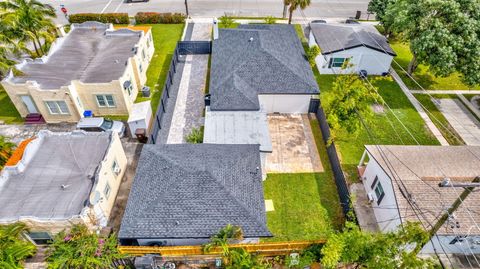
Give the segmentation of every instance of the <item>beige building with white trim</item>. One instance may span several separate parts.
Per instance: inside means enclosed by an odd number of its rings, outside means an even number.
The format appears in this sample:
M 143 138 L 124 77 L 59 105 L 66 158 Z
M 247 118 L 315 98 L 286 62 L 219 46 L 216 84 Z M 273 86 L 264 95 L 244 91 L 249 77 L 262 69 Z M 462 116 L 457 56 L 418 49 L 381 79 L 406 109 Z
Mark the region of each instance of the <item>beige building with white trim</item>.
M 84 111 L 91 110 L 95 116 L 112 115 L 128 115 L 139 91 L 146 83 L 146 71 L 154 53 L 154 46 L 150 27 L 128 27 L 115 30 L 112 25 L 95 22 L 86 22 L 81 24 L 72 24 L 72 30 L 64 37 L 60 37 L 53 43 L 48 54 L 35 60 L 28 59 L 15 66 L 24 74 L 15 76 L 12 72 L 1 82 L 7 93 L 22 117 L 32 114 L 41 114 L 47 123 L 66 122 L 76 122 L 84 115 Z
M 7 224 L 19 221 L 26 223 L 30 231 L 30 239 L 39 244 L 43 244 L 61 230 L 70 228 L 73 223 L 83 223 L 92 230 L 96 230 L 106 226 L 108 221 L 123 177 L 127 166 L 127 159 L 120 140 L 117 134 L 112 132 L 92 132 L 76 131 L 69 133 L 54 133 L 43 129 L 34 140 L 30 141 L 24 149 L 19 148 L 20 152 L 14 153 L 21 156 L 20 160 L 4 167 L 0 175 L 0 224 Z

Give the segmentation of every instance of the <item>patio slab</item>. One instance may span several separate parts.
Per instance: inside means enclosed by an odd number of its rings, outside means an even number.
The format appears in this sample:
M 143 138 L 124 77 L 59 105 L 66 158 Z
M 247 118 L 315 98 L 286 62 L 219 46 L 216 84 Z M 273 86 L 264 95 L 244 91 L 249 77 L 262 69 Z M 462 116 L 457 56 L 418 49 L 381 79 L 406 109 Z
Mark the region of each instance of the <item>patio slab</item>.
M 323 172 L 324 170 L 317 150 L 315 144 L 309 121 L 307 115 L 295 114 L 270 114 L 268 117 L 269 129 L 272 142 L 272 153 L 267 155 L 266 169 L 267 173 L 300 173 Z

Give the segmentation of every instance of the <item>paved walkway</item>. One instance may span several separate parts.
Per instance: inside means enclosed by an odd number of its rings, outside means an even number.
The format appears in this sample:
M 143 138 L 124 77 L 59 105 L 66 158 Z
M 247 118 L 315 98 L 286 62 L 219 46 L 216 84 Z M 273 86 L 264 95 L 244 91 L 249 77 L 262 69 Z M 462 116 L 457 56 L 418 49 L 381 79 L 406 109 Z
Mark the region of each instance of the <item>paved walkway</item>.
M 455 130 L 467 145 L 480 145 L 480 124 L 478 121 L 463 104 L 460 100 L 456 99 L 435 99 L 437 100 L 436 104 L 442 113 L 450 124 Z
M 193 128 L 198 128 L 203 125 L 204 119 L 202 115 L 204 108 L 204 103 L 205 85 L 207 74 L 209 55 L 184 55 L 185 62 L 176 100 L 172 119 L 168 136 L 166 143 L 172 144 L 181 143 L 185 143 L 185 137 L 191 132 Z M 210 40 L 212 28 L 212 24 L 208 23 L 193 23 L 189 23 L 185 38 L 193 41 Z
M 368 199 L 368 197 L 363 184 L 361 183 L 355 183 L 350 186 L 350 190 L 351 194 L 355 196 L 355 202 L 353 205 L 356 217 L 360 227 L 363 231 L 374 232 L 378 232 L 379 228 L 375 217 L 373 209 Z
M 392 67 L 390 70 L 391 74 L 394 79 L 398 84 L 404 93 L 415 108 L 418 112 L 425 123 L 430 130 L 440 143 L 442 145 L 449 145 L 449 144 L 445 138 L 444 138 L 439 130 L 434 124 L 429 117 L 426 112 L 423 108 L 418 100 L 414 97 L 412 93 L 409 89 L 404 83 L 396 72 Z

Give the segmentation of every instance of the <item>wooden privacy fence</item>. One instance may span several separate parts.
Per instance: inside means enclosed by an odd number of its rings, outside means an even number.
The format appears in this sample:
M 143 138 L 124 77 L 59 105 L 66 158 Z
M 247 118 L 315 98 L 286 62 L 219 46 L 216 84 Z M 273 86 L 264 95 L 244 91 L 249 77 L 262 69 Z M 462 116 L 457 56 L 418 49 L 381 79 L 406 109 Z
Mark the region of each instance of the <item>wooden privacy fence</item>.
M 203 246 L 168 246 L 164 247 L 152 246 L 118 246 L 120 253 L 136 256 L 140 256 L 148 254 L 157 254 L 166 257 L 184 256 L 203 255 L 210 255 L 221 254 L 221 247 L 214 248 L 207 254 L 203 254 Z M 324 244 L 327 240 L 316 240 L 314 241 L 302 241 L 280 242 L 271 242 L 244 244 L 230 244 L 229 248 L 243 248 L 249 252 L 261 254 L 267 256 L 284 255 L 296 251 L 302 250 L 313 244 Z

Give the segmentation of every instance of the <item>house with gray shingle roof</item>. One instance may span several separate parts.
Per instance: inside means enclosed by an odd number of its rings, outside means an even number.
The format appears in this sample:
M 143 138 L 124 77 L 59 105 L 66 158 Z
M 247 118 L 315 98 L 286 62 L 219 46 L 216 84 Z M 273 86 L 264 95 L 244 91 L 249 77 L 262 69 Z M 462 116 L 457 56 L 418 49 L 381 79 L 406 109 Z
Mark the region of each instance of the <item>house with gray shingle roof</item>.
M 258 238 L 272 236 L 266 225 L 265 207 L 263 193 L 259 145 L 186 144 L 168 144 L 164 145 L 144 145 L 118 236 L 123 245 L 196 245 L 205 243 L 222 228 L 228 224 L 241 226 L 246 240 L 256 242 Z
M 307 113 L 312 99 L 318 99 L 319 88 L 305 54 L 304 50 L 293 25 L 264 25 L 246 24 L 234 29 L 215 29 L 212 44 L 212 55 L 209 92 L 211 96 L 210 103 L 206 108 L 204 141 L 208 143 L 229 144 L 260 144 L 262 167 L 265 168 L 267 154 L 272 152 L 272 148 L 267 117 L 267 113 Z
M 211 95 L 210 111 L 254 111 L 263 110 L 269 113 L 279 112 L 284 113 L 307 113 L 311 97 L 319 95 L 319 89 L 301 43 L 292 25 L 266 25 L 244 24 L 235 29 L 219 29 L 219 37 L 213 40 L 209 91 Z
M 420 221 L 423 227 L 429 231 L 437 224 L 448 208 L 452 206 L 465 189 L 460 187 L 442 187 L 438 185 L 446 180 L 458 184 L 469 184 L 480 175 L 480 146 L 429 146 L 365 145 L 365 152 L 359 165 L 359 172 L 362 182 L 370 200 L 374 217 L 381 232 L 388 232 L 398 229 L 403 223 Z M 480 242 L 480 203 L 480 192 L 474 191 L 464 197 L 458 207 L 440 227 L 434 238 L 422 249 L 422 253 L 434 254 L 434 248 L 439 249 L 448 254 L 480 253 L 478 246 Z
M 380 34 L 374 26 L 369 24 L 353 24 L 331 23 L 310 23 L 309 46 L 318 45 L 322 53 L 316 58 L 317 68 L 321 74 L 336 74 L 344 72 L 351 72 L 358 73 L 363 70 L 372 75 L 381 75 L 388 72 L 392 61 L 396 54 L 390 46 L 386 37 Z M 346 70 L 342 70 L 342 65 L 346 62 L 353 65 Z

